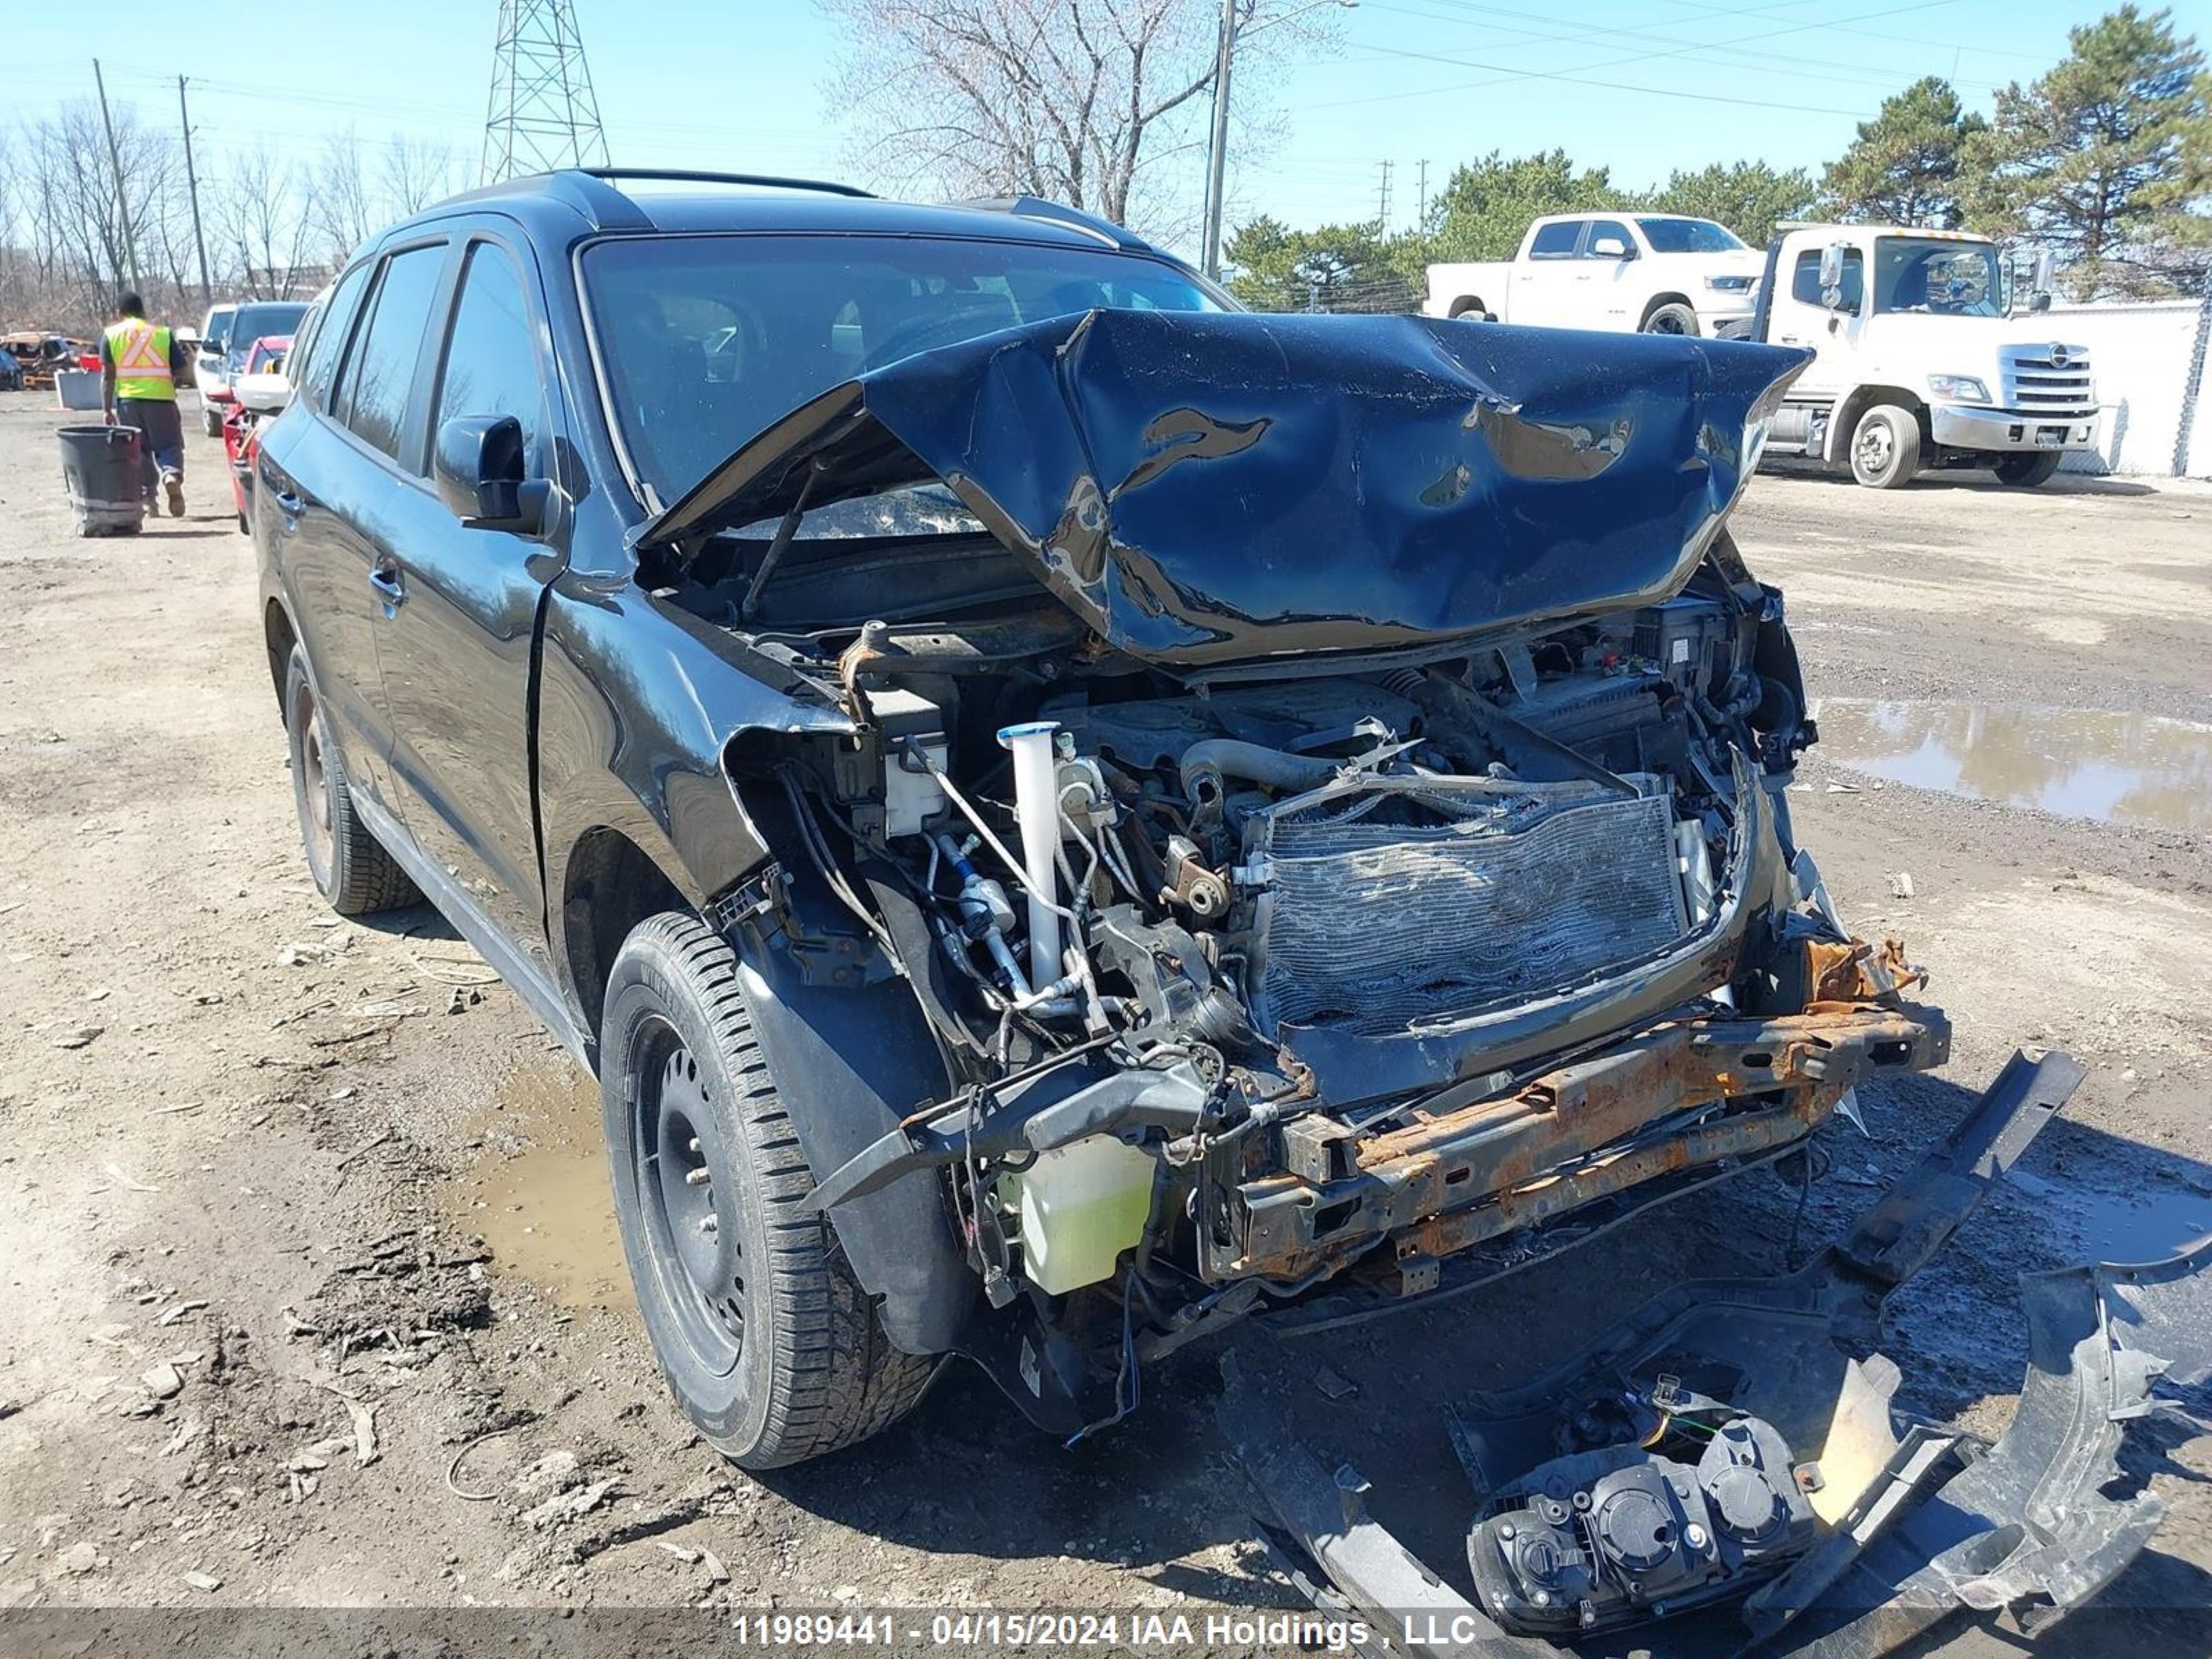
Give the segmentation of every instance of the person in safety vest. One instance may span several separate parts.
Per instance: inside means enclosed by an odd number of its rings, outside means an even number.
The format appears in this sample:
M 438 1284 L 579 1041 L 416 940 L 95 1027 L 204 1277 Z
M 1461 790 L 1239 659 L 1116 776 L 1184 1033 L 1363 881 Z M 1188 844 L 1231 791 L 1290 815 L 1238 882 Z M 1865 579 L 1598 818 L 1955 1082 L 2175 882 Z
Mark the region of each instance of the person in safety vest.
M 149 502 L 155 501 L 157 488 L 165 490 L 170 515 L 180 518 L 185 511 L 183 491 L 184 441 L 176 388 L 189 374 L 187 353 L 172 329 L 147 321 L 144 303 L 137 293 L 125 293 L 118 301 L 117 319 L 106 328 L 100 345 L 104 407 L 107 424 L 135 427 L 141 431 L 148 463 L 146 493 Z

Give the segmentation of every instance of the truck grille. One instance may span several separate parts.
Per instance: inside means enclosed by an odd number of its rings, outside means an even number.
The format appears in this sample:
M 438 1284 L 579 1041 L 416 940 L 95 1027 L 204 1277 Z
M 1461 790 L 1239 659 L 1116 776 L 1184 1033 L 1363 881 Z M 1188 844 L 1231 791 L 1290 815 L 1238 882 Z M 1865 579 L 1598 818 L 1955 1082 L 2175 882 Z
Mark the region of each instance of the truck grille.
M 2045 345 L 2008 348 L 2002 355 L 2002 406 L 2008 410 L 2027 413 L 2070 416 L 2092 412 L 2095 405 L 2089 356 L 2086 349 L 2079 346 Z
M 1263 1028 L 1319 1024 L 1378 1034 L 1560 987 L 1673 944 L 1687 928 L 1667 796 L 1489 799 L 1481 808 L 1446 807 L 1462 821 L 1436 824 L 1379 823 L 1356 802 L 1274 821 L 1266 839 L 1253 1005 Z

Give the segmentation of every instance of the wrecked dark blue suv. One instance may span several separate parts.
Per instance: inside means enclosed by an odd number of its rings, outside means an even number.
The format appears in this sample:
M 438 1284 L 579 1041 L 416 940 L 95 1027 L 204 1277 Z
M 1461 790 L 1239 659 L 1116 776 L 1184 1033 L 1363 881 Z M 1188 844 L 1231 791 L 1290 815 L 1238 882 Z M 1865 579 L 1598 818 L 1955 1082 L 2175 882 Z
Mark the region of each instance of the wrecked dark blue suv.
M 831 186 L 565 172 L 459 197 L 388 231 L 358 254 L 302 332 L 294 404 L 265 432 L 254 500 L 267 636 L 314 878 L 348 915 L 428 897 L 601 1079 L 618 1218 L 642 1313 L 673 1389 L 712 1443 L 755 1468 L 805 1459 L 880 1430 L 916 1401 L 943 1355 L 973 1358 L 1040 1425 L 1073 1436 L 1127 1413 L 1145 1364 L 1239 1316 L 1330 1298 L 1360 1306 L 1451 1289 L 1805 1139 L 1866 1074 L 1940 1062 L 1948 1034 L 1902 956 L 1851 940 L 1791 838 L 1783 787 L 1813 732 L 1778 597 L 1744 570 L 1723 528 L 1800 355 L 1753 344 L 1468 326 L 1409 318 L 1257 317 L 1127 232 L 1042 203 L 900 206 Z

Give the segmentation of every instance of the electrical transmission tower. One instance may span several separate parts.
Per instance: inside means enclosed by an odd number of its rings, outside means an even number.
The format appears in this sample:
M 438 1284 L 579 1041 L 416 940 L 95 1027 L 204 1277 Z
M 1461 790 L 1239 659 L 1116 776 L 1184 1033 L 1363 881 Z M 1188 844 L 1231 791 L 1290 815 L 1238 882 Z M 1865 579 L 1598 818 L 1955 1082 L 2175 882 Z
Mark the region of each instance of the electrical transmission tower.
M 489 184 L 522 174 L 572 167 L 607 165 L 608 155 L 572 0 L 501 0 L 480 182 Z

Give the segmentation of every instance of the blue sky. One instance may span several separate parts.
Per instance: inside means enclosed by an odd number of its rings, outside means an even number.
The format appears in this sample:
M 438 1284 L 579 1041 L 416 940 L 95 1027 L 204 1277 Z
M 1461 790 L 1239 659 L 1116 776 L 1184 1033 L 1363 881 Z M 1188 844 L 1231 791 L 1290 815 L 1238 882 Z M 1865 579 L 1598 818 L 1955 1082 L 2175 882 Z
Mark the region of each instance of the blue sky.
M 1382 161 L 1392 161 L 1391 219 L 1412 222 L 1424 160 L 1433 190 L 1456 162 L 1496 148 L 1514 153 L 1559 146 L 1632 186 L 1659 181 L 1671 169 L 1751 157 L 1811 167 L 1837 152 L 1887 94 L 1929 72 L 1950 77 L 1972 106 L 1985 109 L 1997 85 L 2036 76 L 2064 52 L 2066 31 L 2106 8 L 2047 0 L 1585 0 L 1571 9 L 1535 0 L 1365 0 L 1339 15 L 1339 51 L 1273 73 L 1254 90 L 1279 118 L 1279 145 L 1232 168 L 1231 222 L 1265 210 L 1296 224 L 1371 216 L 1377 210 Z M 325 0 L 244 9 L 234 3 L 166 7 L 159 52 L 148 52 L 143 14 L 46 9 L 8 24 L 11 60 L 46 65 L 34 93 L 20 76 L 0 95 L 0 113 L 36 118 L 58 97 L 92 92 L 91 56 L 104 33 L 109 91 L 151 120 L 174 122 L 176 73 L 193 77 L 192 111 L 203 170 L 218 172 L 227 147 L 262 144 L 313 159 L 327 135 L 352 125 L 366 143 L 398 131 L 450 142 L 474 174 L 488 89 L 496 0 Z M 700 0 L 575 0 L 615 161 L 849 177 L 847 137 L 822 90 L 836 35 L 807 0 L 711 4 Z M 2212 3 L 2191 0 L 2174 8 L 2181 27 L 2212 37 Z

